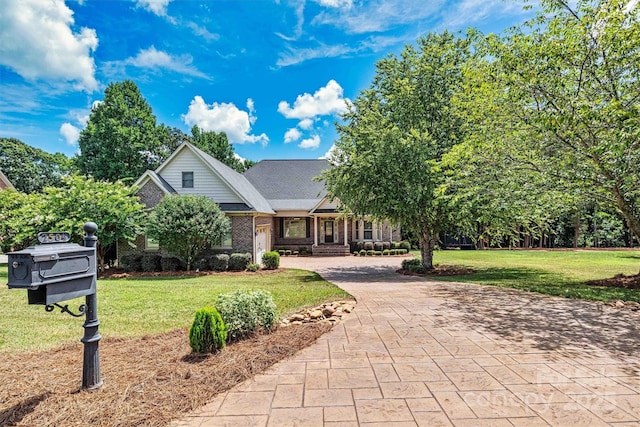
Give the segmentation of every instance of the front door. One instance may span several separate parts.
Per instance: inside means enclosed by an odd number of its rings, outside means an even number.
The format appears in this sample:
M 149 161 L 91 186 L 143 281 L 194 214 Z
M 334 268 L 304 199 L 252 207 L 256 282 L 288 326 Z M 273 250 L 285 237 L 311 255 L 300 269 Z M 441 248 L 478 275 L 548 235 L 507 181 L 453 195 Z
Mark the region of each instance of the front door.
M 334 221 L 325 221 L 324 224 L 324 242 L 327 243 L 334 243 Z
M 269 250 L 269 226 L 265 227 L 256 227 L 256 258 L 255 262 L 260 265 L 262 261 L 262 255 Z

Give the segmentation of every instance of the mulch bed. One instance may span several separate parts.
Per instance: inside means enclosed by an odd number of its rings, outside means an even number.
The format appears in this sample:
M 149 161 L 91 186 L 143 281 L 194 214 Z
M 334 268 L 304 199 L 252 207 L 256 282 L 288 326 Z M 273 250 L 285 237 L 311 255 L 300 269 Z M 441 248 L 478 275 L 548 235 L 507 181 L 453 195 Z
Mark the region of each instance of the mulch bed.
M 133 278 L 156 277 L 179 277 L 188 276 L 193 277 L 213 275 L 235 275 L 258 274 L 269 274 L 280 273 L 285 270 L 281 268 L 273 270 L 264 270 L 262 269 L 255 272 L 239 271 L 226 271 L 222 272 L 208 271 L 176 271 L 154 272 L 127 272 L 122 269 L 110 268 L 98 273 L 98 279 L 110 279 Z
M 164 334 L 131 339 L 105 339 L 100 343 L 102 388 L 94 392 L 81 391 L 83 349 L 80 343 L 48 351 L 23 354 L 0 354 L 0 426 L 162 426 L 188 412 L 204 405 L 215 396 L 252 377 L 279 361 L 293 355 L 297 351 L 308 346 L 332 327 L 326 324 L 315 323 L 277 328 L 274 332 L 229 345 L 219 354 L 204 356 L 192 355 L 186 330 L 177 330 Z
M 433 269 L 428 271 L 425 273 L 418 273 L 402 269 L 396 270 L 399 274 L 405 275 L 422 277 L 443 276 L 454 276 L 471 274 L 475 272 L 474 270 L 462 267 L 457 266 L 443 265 L 435 265 Z
M 597 280 L 590 281 L 586 282 L 587 285 L 594 286 L 614 287 L 632 289 L 640 289 L 640 274 L 632 275 L 627 276 L 623 274 L 619 274 L 612 278 Z

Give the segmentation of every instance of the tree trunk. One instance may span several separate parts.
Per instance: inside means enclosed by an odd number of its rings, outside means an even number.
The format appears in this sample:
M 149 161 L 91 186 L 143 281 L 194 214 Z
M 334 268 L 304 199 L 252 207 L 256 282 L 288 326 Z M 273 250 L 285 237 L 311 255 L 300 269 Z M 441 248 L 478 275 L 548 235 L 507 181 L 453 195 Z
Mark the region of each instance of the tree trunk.
M 422 265 L 423 265 L 425 269 L 429 270 L 433 269 L 433 254 L 435 246 L 435 234 L 431 230 L 425 229 L 420 234 L 420 244 Z
M 577 248 L 578 247 L 578 243 L 580 231 L 580 219 L 579 214 L 576 214 L 576 216 L 574 222 L 574 231 L 573 244 L 573 248 Z

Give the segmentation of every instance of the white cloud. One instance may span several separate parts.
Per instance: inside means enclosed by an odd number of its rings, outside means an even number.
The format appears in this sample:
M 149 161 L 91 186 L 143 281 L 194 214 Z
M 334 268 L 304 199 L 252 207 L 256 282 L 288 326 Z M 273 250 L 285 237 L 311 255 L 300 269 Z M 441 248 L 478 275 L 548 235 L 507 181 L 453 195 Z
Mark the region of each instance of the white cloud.
M 163 51 L 159 51 L 153 46 L 147 49 L 141 49 L 135 57 L 131 57 L 123 61 L 112 63 L 115 66 L 126 66 L 128 65 L 140 68 L 157 69 L 164 69 L 175 72 L 201 78 L 210 79 L 207 75 L 201 72 L 192 65 L 193 59 L 190 55 L 173 56 Z
M 320 138 L 318 135 L 314 135 L 313 137 L 302 140 L 300 144 L 298 145 L 300 148 L 309 149 L 315 149 L 319 147 L 321 140 L 320 142 Z
M 251 125 L 256 119 L 253 113 L 253 108 L 250 108 L 248 112 L 240 110 L 232 103 L 214 103 L 210 105 L 206 104 L 204 100 L 201 96 L 195 96 L 189 106 L 187 114 L 181 116 L 183 121 L 190 126 L 196 125 L 206 131 L 225 132 L 231 143 L 251 143 L 260 142 L 267 145 L 269 139 L 266 134 L 254 135 L 250 134 L 251 130 Z M 253 102 L 249 99 L 247 104 L 253 107 Z
M 284 136 L 284 143 L 288 143 L 296 141 L 300 139 L 302 135 L 300 131 L 296 128 L 292 128 L 287 130 Z
M 279 67 L 284 67 L 293 65 L 317 58 L 326 58 L 337 57 L 356 52 L 360 49 L 344 45 L 335 45 L 331 46 L 324 45 L 314 48 L 290 49 L 288 53 L 281 53 L 275 64 Z
M 60 134 L 66 139 L 67 144 L 74 146 L 77 144 L 80 132 L 80 129 L 67 122 L 62 124 L 59 130 Z
M 156 15 L 161 16 L 167 16 L 167 5 L 173 0 L 136 0 L 136 5 L 143 8 Z
M 336 148 L 334 143 L 329 149 L 323 156 L 319 157 L 319 159 L 324 159 L 331 160 Z
M 74 24 L 73 11 L 66 6 L 63 0 L 3 0 L 0 16 L 0 65 L 7 66 L 26 79 L 72 82 L 77 89 L 90 92 L 99 88 L 95 76 L 95 62 L 91 55 L 99 45 L 95 29 L 81 28 L 79 33 L 74 33 L 70 28 Z
M 525 15 L 531 12 L 523 10 L 523 5 L 519 2 L 506 2 L 502 0 L 462 0 L 443 15 L 443 21 L 446 26 L 451 28 L 462 27 L 468 27 L 469 25 L 489 19 L 494 20 L 500 17 L 519 15 Z
M 350 8 L 353 4 L 353 0 L 315 0 L 317 3 L 321 5 L 326 7 L 339 8 L 345 7 L 346 8 Z
M 346 112 L 346 101 L 343 95 L 343 88 L 334 80 L 330 80 L 325 87 L 318 89 L 313 95 L 306 93 L 298 96 L 292 108 L 287 101 L 281 101 L 278 106 L 278 111 L 287 118 L 306 119 L 313 118 L 320 115 L 326 115 Z
M 187 22 L 187 27 L 191 29 L 195 35 L 199 36 L 209 42 L 219 40 L 220 36 L 219 34 L 209 32 L 205 27 L 200 26 L 194 22 Z
M 298 123 L 298 127 L 305 130 L 309 130 L 312 129 L 314 123 L 313 119 L 309 118 L 307 118 L 302 120 Z

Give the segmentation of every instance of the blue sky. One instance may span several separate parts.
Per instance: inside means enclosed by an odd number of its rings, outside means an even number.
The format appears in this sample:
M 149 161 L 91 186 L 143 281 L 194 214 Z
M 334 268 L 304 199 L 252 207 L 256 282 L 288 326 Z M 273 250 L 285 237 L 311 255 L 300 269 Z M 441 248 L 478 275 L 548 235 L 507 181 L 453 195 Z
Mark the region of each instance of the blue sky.
M 355 98 L 359 91 L 369 86 L 375 72 L 375 62 L 389 53 L 395 53 L 430 31 L 459 31 L 471 26 L 486 32 L 498 32 L 527 18 L 519 1 L 485 0 L 146 0 L 1 0 L 0 25 L 0 137 L 13 137 L 50 152 L 77 153 L 77 135 L 85 125 L 92 105 L 101 100 L 107 83 L 133 79 L 152 108 L 158 122 L 177 127 L 188 133 L 194 124 L 206 130 L 225 131 L 240 156 L 253 160 L 281 158 L 317 158 L 327 154 L 336 136 L 334 125 L 349 99 Z

